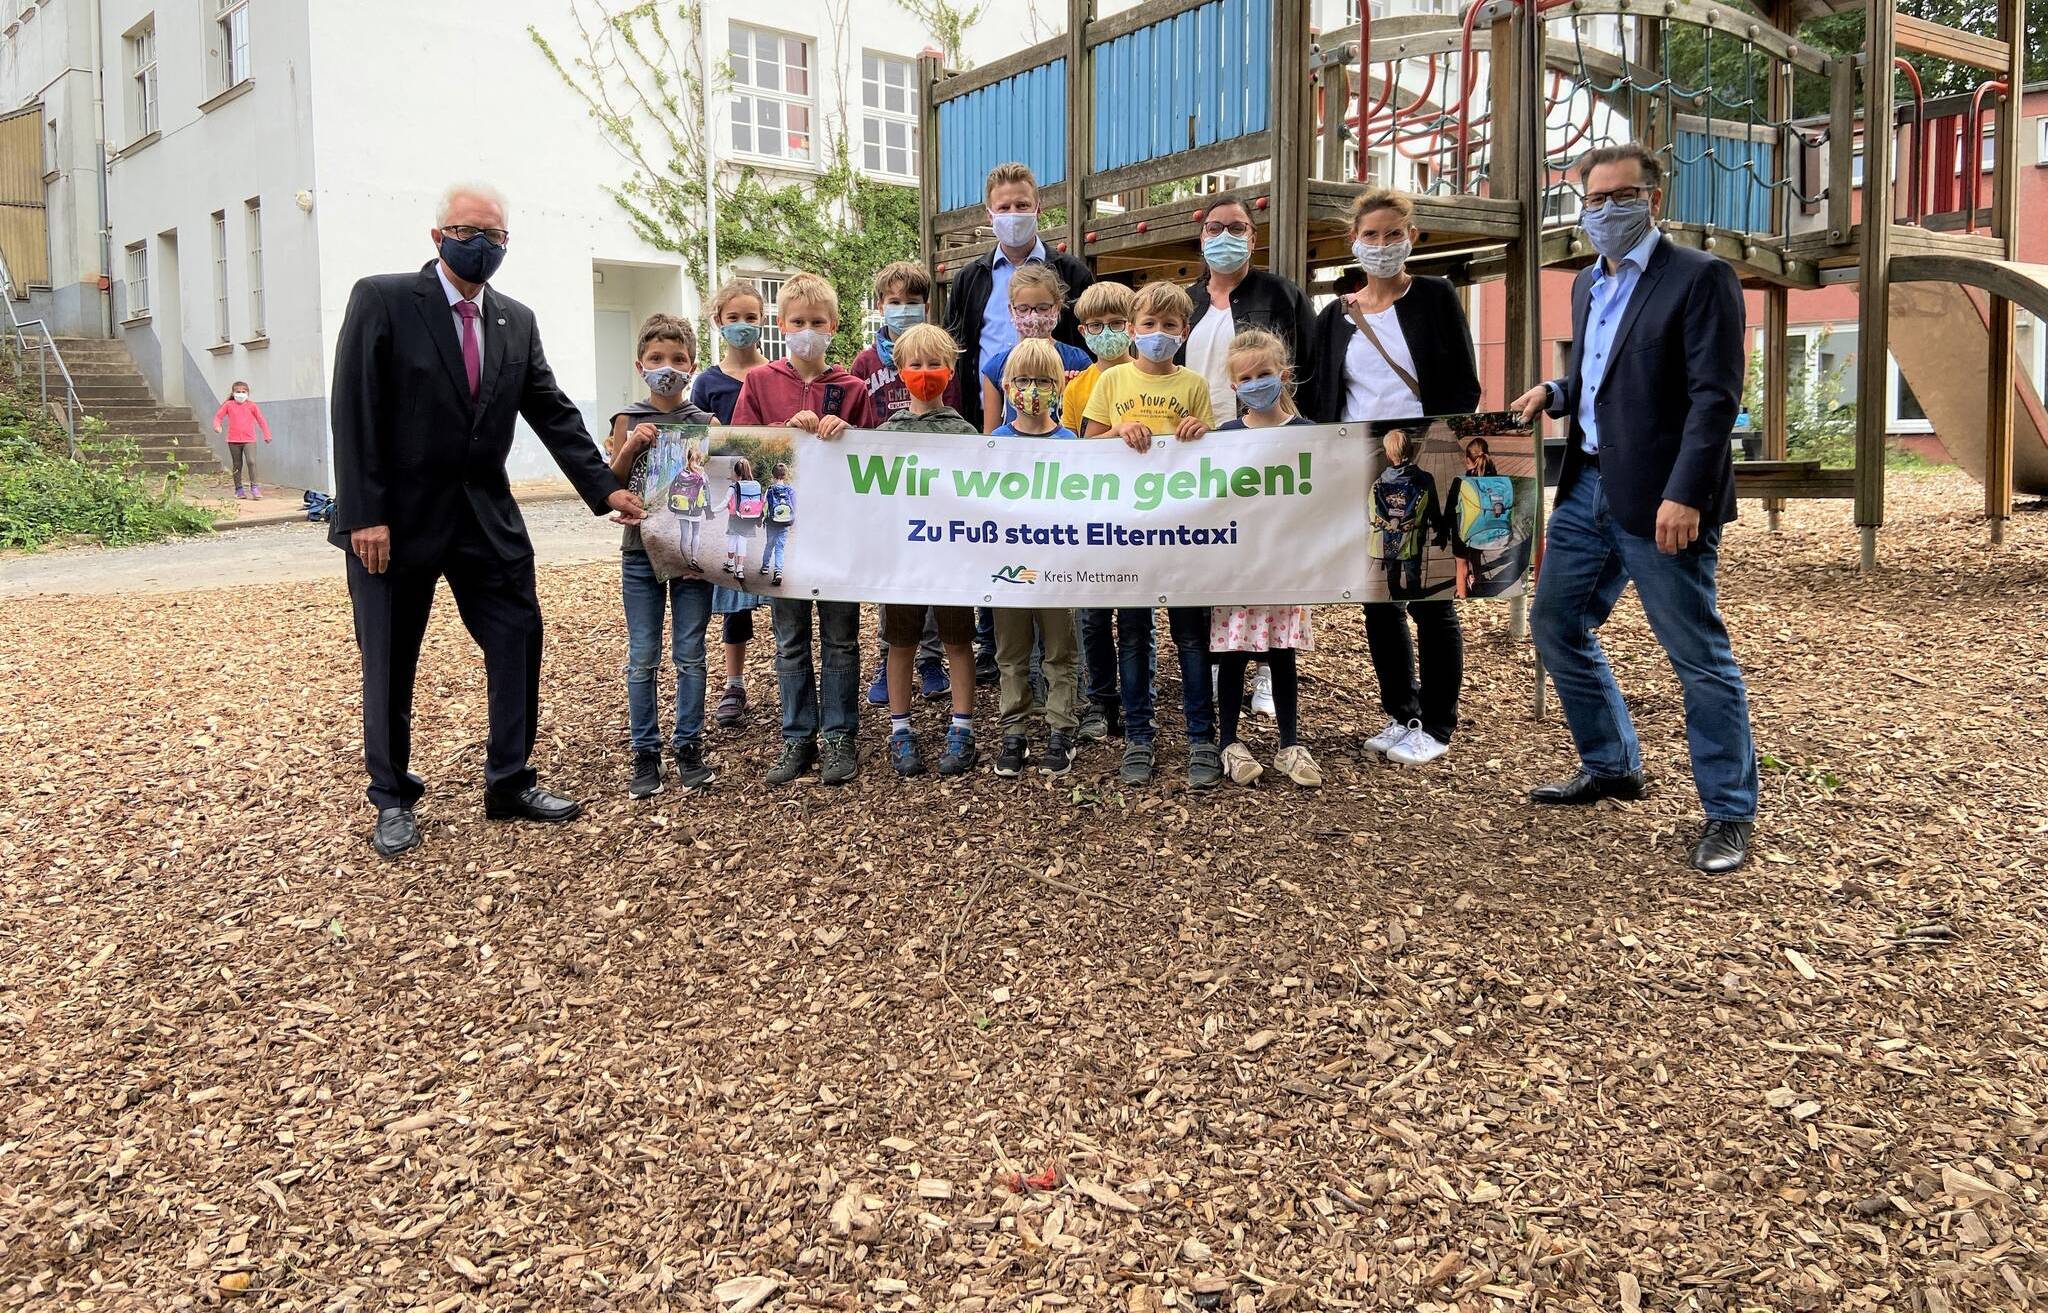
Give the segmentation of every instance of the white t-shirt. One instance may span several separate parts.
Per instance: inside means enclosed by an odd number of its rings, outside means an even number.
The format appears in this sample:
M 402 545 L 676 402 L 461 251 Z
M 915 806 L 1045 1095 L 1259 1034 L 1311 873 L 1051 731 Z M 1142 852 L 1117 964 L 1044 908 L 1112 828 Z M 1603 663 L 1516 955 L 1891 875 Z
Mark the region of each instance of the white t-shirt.
M 1344 356 L 1345 420 L 1401 419 L 1420 416 L 1423 412 L 1420 397 L 1396 374 L 1372 342 L 1354 328 Z M 1417 371 L 1399 324 L 1395 305 L 1365 316 L 1389 356 L 1412 375 Z
M 1208 385 L 1212 412 L 1218 424 L 1237 417 L 1237 406 L 1228 373 L 1227 357 L 1229 344 L 1235 335 L 1233 316 L 1229 307 L 1216 307 L 1212 305 L 1191 332 L 1186 347 L 1187 367 L 1204 378 Z

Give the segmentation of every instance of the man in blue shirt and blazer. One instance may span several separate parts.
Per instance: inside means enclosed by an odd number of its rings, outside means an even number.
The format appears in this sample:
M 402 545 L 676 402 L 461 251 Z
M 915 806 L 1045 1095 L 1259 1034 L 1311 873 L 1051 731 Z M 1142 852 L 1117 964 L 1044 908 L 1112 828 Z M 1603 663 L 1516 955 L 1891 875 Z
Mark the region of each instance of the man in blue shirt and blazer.
M 1581 224 L 1600 256 L 1573 284 L 1574 351 L 1568 374 L 1527 391 L 1515 404 L 1526 420 L 1542 410 L 1571 423 L 1532 616 L 1533 637 L 1557 690 L 1581 760 L 1574 776 L 1533 789 L 1531 800 L 1550 805 L 1588 805 L 1603 798 L 1636 799 L 1645 792 L 1640 749 L 1627 709 L 1595 632 L 1632 580 L 1652 629 L 1683 686 L 1690 759 L 1706 822 L 1691 856 L 1694 868 L 1716 874 L 1735 870 L 1746 860 L 1759 791 L 1745 685 L 1716 602 L 1716 570 L 1721 526 L 1737 517 L 1730 440 L 1743 389 L 1745 315 L 1739 282 L 1731 267 L 1710 255 L 1671 244 L 1654 227 L 1662 198 L 1660 162 L 1648 149 L 1632 144 L 1589 151 L 1577 167 L 1585 195 Z

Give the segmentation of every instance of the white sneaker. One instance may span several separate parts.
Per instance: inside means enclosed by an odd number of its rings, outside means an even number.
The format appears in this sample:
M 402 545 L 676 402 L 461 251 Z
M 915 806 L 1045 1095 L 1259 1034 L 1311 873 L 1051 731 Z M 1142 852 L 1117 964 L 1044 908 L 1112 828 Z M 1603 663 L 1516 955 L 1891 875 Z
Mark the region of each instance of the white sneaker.
M 1390 720 L 1384 729 L 1364 743 L 1367 751 L 1384 756 L 1405 740 L 1409 733 L 1409 727 L 1399 722 Z
M 1270 668 L 1263 663 L 1256 667 L 1250 705 L 1252 713 L 1270 718 L 1277 718 L 1277 713 L 1272 693 L 1272 680 Z
M 1448 751 L 1448 745 L 1436 739 L 1421 727 L 1419 722 L 1411 726 L 1403 740 L 1386 753 L 1388 760 L 1408 766 L 1421 766 L 1434 761 Z

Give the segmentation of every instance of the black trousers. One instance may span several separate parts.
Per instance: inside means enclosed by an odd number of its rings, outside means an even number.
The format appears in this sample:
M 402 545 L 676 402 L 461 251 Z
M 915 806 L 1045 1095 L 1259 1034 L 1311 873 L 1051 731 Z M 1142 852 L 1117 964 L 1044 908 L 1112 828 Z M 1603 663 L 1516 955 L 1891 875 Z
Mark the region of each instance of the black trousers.
M 466 628 L 483 652 L 487 677 L 489 730 L 485 782 L 491 792 L 517 793 L 535 783 L 530 758 L 537 732 L 542 631 L 532 556 L 510 561 L 500 558 L 473 524 L 458 535 L 440 562 L 368 572 L 353 553 L 347 554 L 347 574 L 363 671 L 363 740 L 370 802 L 379 809 L 412 806 L 424 791 L 424 782 L 410 771 L 412 704 L 421 646 L 439 579 L 446 577 Z
M 1419 719 L 1424 729 L 1441 742 L 1450 743 L 1456 726 L 1463 667 L 1462 637 L 1455 602 L 1447 598 L 1365 604 L 1363 608 L 1368 646 L 1380 690 L 1382 708 L 1390 719 L 1404 725 Z M 1416 633 L 1411 643 L 1408 620 L 1413 620 Z

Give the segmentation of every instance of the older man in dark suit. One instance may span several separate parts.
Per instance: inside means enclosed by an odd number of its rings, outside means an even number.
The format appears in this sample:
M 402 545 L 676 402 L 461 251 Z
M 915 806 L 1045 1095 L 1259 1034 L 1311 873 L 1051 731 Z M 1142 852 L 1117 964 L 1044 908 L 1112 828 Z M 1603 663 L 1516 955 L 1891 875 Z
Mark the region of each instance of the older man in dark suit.
M 1531 791 L 1538 804 L 1571 805 L 1640 797 L 1644 788 L 1638 740 L 1595 631 L 1631 581 L 1683 688 L 1690 758 L 1706 824 L 1691 854 L 1693 867 L 1710 874 L 1732 872 L 1746 860 L 1758 796 L 1757 765 L 1744 682 L 1717 604 L 1716 573 L 1721 527 L 1737 515 L 1729 438 L 1743 387 L 1745 314 L 1738 280 L 1730 265 L 1663 239 L 1654 225 L 1662 199 L 1660 162 L 1640 145 L 1625 145 L 1590 151 L 1578 165 L 1585 196 L 1581 224 L 1601 257 L 1573 285 L 1573 358 L 1568 375 L 1530 390 L 1515 403 L 1526 419 L 1540 410 L 1571 419 L 1569 437 L 1532 615 L 1533 634 L 1559 695 L 1581 759 L 1577 774 Z
M 573 820 L 581 804 L 538 787 L 529 759 L 536 737 L 542 633 L 531 546 L 505 471 L 516 419 L 523 416 L 594 513 L 637 524 L 644 510 L 603 461 L 576 407 L 557 385 L 543 355 L 532 311 L 486 286 L 509 245 L 505 203 L 491 187 L 464 184 L 447 192 L 429 234 L 438 256 L 416 272 L 364 278 L 354 286 L 337 345 L 332 404 L 337 504 L 329 539 L 344 550 L 363 671 L 364 752 L 377 819 L 371 844 L 388 859 L 420 844 L 413 809 L 426 784 L 409 770 L 412 696 L 419 655 L 437 583 L 445 576 L 465 625 L 485 655 L 489 731 L 484 806 L 490 819 Z

